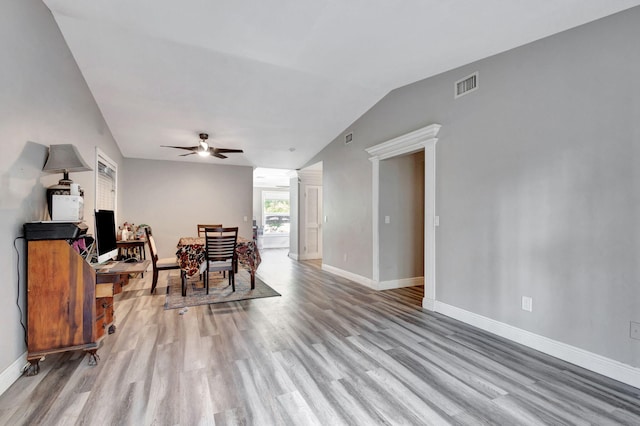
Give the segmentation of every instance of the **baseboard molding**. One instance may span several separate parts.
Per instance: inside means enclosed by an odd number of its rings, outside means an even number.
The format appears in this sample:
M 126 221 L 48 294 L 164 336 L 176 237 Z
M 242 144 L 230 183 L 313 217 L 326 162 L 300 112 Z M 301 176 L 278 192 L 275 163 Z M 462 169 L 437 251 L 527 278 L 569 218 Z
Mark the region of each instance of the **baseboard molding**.
M 335 275 L 342 277 L 362 285 L 370 288 L 374 288 L 372 280 L 363 276 L 355 274 L 351 272 L 340 269 L 333 266 L 329 265 L 323 263 L 321 267 L 323 271 L 324 270 Z
M 404 288 L 404 287 L 423 286 L 424 284 L 424 277 L 414 277 L 412 278 L 408 278 L 402 279 L 377 282 L 372 281 L 372 284 L 376 290 L 384 290 Z
M 1 373 L 0 374 L 0 396 L 22 375 L 24 368 L 27 364 L 26 357 L 28 352 L 24 352 L 19 358 L 15 360 L 12 364 Z
M 640 369 L 570 345 L 550 339 L 510 325 L 473 313 L 460 308 L 436 301 L 435 306 L 435 311 L 523 345 L 560 359 L 595 372 L 640 389 Z
M 322 259 L 320 258 L 322 257 L 317 254 L 299 254 L 298 257 L 299 260 L 309 260 Z
M 289 252 L 288 255 L 291 259 L 296 260 L 296 261 L 299 260 L 299 255 L 294 253 Z
M 362 285 L 375 290 L 387 290 L 413 286 L 424 285 L 424 277 L 417 277 L 394 280 L 391 280 L 379 282 L 373 280 L 333 266 L 322 263 L 322 269 L 335 275 L 345 278 Z

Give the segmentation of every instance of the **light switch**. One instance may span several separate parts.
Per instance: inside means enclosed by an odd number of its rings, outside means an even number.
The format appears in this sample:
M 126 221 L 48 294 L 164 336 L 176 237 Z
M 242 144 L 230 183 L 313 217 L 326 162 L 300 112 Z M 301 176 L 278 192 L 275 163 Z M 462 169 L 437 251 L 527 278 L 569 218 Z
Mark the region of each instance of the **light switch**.
M 247 216 L 244 216 L 244 222 L 247 222 L 248 218 Z
M 390 216 L 385 216 L 385 224 L 390 224 Z

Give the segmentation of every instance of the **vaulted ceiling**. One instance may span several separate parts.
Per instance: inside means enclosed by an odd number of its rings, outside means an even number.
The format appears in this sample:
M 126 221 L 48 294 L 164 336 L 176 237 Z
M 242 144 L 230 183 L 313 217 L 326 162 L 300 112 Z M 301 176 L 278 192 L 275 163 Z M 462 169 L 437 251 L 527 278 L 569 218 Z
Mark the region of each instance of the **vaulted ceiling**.
M 639 4 L 640 0 L 196 0 L 91 0 L 43 0 L 52 12 L 115 139 L 125 157 L 168 160 L 207 161 L 211 163 L 287 168 L 299 168 L 348 127 L 351 123 L 393 89 Z M 195 156 L 179 157 L 180 152 L 159 145 L 196 146 L 199 132 L 209 132 L 212 146 L 243 149 L 245 154 L 229 154 L 228 160 Z

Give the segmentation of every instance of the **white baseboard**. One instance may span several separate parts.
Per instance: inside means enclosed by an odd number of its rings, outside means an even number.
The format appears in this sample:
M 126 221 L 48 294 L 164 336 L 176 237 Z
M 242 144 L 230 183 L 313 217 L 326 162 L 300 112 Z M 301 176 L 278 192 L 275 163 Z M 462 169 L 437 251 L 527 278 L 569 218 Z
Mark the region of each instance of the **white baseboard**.
M 350 280 L 367 287 L 376 290 L 387 290 L 420 285 L 424 285 L 424 277 L 418 277 L 384 281 L 378 282 L 368 278 L 323 263 L 322 265 L 322 269 L 333 274 Z
M 371 279 L 355 274 L 351 272 L 340 269 L 333 266 L 329 265 L 323 263 L 321 267 L 323 271 L 324 270 L 333 274 L 352 281 L 362 285 L 370 288 L 374 288 L 372 283 L 373 283 Z
M 391 280 L 378 282 L 371 282 L 376 290 L 385 290 L 416 286 L 424 286 L 424 277 L 414 277 L 412 278 L 408 278 L 395 280 Z
M 27 363 L 26 358 L 28 352 L 25 352 L 0 374 L 0 395 L 4 393 L 22 374 Z
M 298 254 L 289 252 L 288 255 L 291 259 L 296 260 L 296 261 L 299 260 L 299 256 Z
M 523 345 L 568 362 L 640 389 L 640 369 L 582 349 L 535 334 L 530 332 L 444 303 L 435 301 L 435 311 Z
M 430 298 L 425 297 L 423 298 L 422 307 L 430 311 L 435 311 L 436 309 L 436 302 L 435 300 Z
M 315 253 L 317 254 L 298 254 L 299 260 L 311 260 L 320 259 L 322 258 L 319 254 Z

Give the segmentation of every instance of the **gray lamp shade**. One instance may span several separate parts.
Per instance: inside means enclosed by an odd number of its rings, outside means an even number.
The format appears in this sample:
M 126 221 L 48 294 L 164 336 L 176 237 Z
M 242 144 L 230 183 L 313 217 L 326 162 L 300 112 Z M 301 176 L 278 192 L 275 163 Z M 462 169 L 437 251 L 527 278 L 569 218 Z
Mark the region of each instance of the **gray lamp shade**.
M 53 195 L 69 195 L 72 182 L 69 178 L 69 172 L 93 171 L 84 160 L 75 146 L 71 144 L 50 145 L 48 157 L 42 170 L 51 173 L 63 173 L 63 178 L 55 185 L 47 188 L 47 199 L 49 215 L 53 218 L 52 211 L 52 203 Z M 84 195 L 82 188 L 79 188 L 80 197 Z
M 60 144 L 56 145 L 51 145 L 49 149 L 49 153 L 42 171 L 53 173 L 58 173 L 63 172 L 66 176 L 69 172 L 92 171 L 92 168 L 88 166 L 75 146 L 71 144 Z

